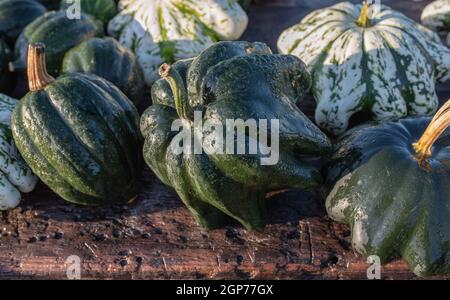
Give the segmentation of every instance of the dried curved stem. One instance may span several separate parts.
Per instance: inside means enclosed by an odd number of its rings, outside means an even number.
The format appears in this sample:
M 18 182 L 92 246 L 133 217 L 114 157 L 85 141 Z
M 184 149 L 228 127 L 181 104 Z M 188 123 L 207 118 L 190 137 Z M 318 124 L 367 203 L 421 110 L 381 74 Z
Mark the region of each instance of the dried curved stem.
M 445 131 L 450 125 L 450 100 L 448 100 L 438 111 L 433 118 L 422 136 L 419 141 L 413 144 L 413 147 L 416 152 L 418 161 L 421 164 L 429 158 L 432 154 L 432 149 L 433 145 L 436 141 Z
M 28 57 L 27 68 L 28 82 L 30 91 L 37 91 L 43 89 L 47 85 L 55 80 L 54 78 L 47 73 L 45 59 L 45 45 L 41 43 L 34 44 L 30 44 L 28 48 Z

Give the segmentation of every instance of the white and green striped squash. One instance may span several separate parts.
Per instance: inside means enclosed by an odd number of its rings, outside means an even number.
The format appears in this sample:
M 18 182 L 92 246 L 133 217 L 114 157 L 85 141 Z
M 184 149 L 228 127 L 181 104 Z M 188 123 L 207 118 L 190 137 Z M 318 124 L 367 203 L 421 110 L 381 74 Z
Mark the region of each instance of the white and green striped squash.
M 158 77 L 157 70 L 162 63 L 172 63 L 180 59 L 195 57 L 202 51 L 219 40 L 236 40 L 243 34 L 249 19 L 237 0 L 206 0 L 200 1 L 186 0 L 119 0 L 119 14 L 108 23 L 108 33 L 117 39 L 124 45 L 134 51 L 144 72 L 146 83 L 150 86 Z
M 450 48 L 450 0 L 438 0 L 432 2 L 428 5 L 424 9 L 421 16 L 422 24 L 434 31 L 441 33 L 446 39 L 446 43 Z
M 31 170 L 24 161 L 18 152 L 12 137 L 11 126 L 11 115 L 16 105 L 17 101 L 3 94 L 0 94 L 0 210 L 7 210 L 15 207 L 21 202 L 21 192 L 27 193 L 32 191 L 37 183 L 37 179 L 33 174 Z
M 410 19 L 404 15 L 384 5 L 378 6 L 379 10 L 375 10 L 373 6 L 357 5 L 347 2 L 343 2 L 330 7 L 314 11 L 308 15 L 298 24 L 284 31 L 279 38 L 278 47 L 280 52 L 298 56 L 308 65 L 314 80 L 313 93 L 317 102 L 315 118 L 318 125 L 336 134 L 344 132 L 349 125 L 350 118 L 358 112 L 366 113 L 376 120 L 381 121 L 396 119 L 411 115 L 428 115 L 434 112 L 439 104 L 435 89 L 436 81 L 447 81 L 450 77 L 450 50 L 442 44 L 437 34 Z

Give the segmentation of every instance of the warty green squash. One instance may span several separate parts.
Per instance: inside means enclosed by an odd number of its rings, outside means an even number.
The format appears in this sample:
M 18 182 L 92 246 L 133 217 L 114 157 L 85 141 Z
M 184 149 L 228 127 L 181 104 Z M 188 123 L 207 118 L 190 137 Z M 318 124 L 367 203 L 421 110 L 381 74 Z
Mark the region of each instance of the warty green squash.
M 47 11 L 45 7 L 39 3 L 33 0 L 2 0 L 0 3 L 0 36 L 4 38 L 12 47 L 15 41 L 24 28 L 35 19 L 43 14 Z
M 106 24 L 107 22 L 117 14 L 117 3 L 113 0 L 79 0 L 79 7 L 75 4 L 74 0 L 61 0 L 60 9 L 67 12 L 69 10 L 80 9 L 82 13 L 90 14 L 90 15 Z M 70 13 L 73 14 L 73 12 Z
M 335 145 L 334 154 L 325 169 L 327 174 L 326 185 L 331 191 L 326 200 L 326 207 L 328 214 L 333 220 L 349 224 L 352 230 L 352 243 L 355 250 L 366 256 L 378 255 L 383 263 L 403 257 L 417 275 L 450 275 L 450 130 L 446 129 L 450 123 L 450 100 L 438 112 L 433 119 L 428 117 L 412 118 L 381 124 L 364 125 L 350 130 L 339 138 Z
M 145 161 L 161 181 L 175 190 L 194 216 L 198 223 L 207 228 L 221 227 L 230 217 L 241 223 L 246 229 L 261 228 L 264 224 L 266 194 L 288 188 L 314 189 L 323 181 L 317 167 L 307 162 L 302 155 L 320 156 L 329 151 L 330 141 L 295 105 L 308 91 L 311 84 L 310 76 L 301 60 L 292 55 L 273 55 L 265 44 L 242 42 L 219 42 L 206 49 L 195 59 L 177 61 L 174 65 L 163 65 L 160 71 L 163 78 L 155 82 L 152 88 L 153 105 L 148 108 L 141 117 L 141 131 L 145 140 L 143 153 Z M 279 126 L 258 123 L 256 130 L 259 136 L 257 152 L 243 151 L 226 151 L 219 144 L 220 138 L 213 141 L 209 139 L 216 129 L 223 128 L 227 120 L 279 120 Z M 273 138 L 278 133 L 279 147 L 277 164 L 262 164 L 261 159 L 268 156 L 260 149 L 264 132 Z M 251 129 L 242 136 L 234 129 L 228 131 L 232 149 L 245 138 L 245 149 L 249 149 L 250 141 L 255 138 Z M 183 145 L 185 151 L 179 152 L 173 150 L 180 144 L 179 133 L 184 134 L 186 129 L 190 135 Z M 202 141 L 204 151 L 196 151 L 195 146 L 198 141 Z M 206 126 L 199 129 L 197 124 L 216 123 L 214 128 Z M 184 126 L 181 132 L 177 126 L 175 122 L 181 122 Z M 200 112 L 200 120 L 194 116 Z
M 158 77 L 158 68 L 163 63 L 173 63 L 177 60 L 194 57 L 207 47 L 220 40 L 236 40 L 243 34 L 248 22 L 247 14 L 235 0 L 212 0 L 194 1 L 172 0 L 120 0 L 119 5 L 119 14 L 111 20 L 108 26 L 108 34 L 119 40 L 120 43 L 134 51 L 144 73 L 147 85 L 151 86 Z
M 11 132 L 11 115 L 18 102 L 17 100 L 0 93 L 0 211 L 14 208 L 21 202 L 21 193 L 27 193 L 33 190 L 37 182 L 37 177 L 33 175 L 31 170 L 24 161 L 17 150 Z
M 108 38 L 93 38 L 83 42 L 67 52 L 64 58 L 62 66 L 62 73 L 71 73 L 78 72 L 95 74 L 113 83 L 127 95 L 132 100 L 136 107 L 140 107 L 144 96 L 145 85 L 142 71 L 133 52 L 116 41 L 115 39 L 107 37 Z
M 64 199 L 70 202 L 86 205 L 99 205 L 117 202 L 122 203 L 132 201 L 137 195 L 138 177 L 142 166 L 141 141 L 139 130 L 139 116 L 133 104 L 119 89 L 109 82 L 93 74 L 76 73 L 63 75 L 55 79 L 46 72 L 44 44 L 30 44 L 29 52 L 28 73 L 30 92 L 21 99 L 12 116 L 12 128 L 14 139 L 20 152 L 33 171 L 43 182 Z
M 432 2 L 426 6 L 422 13 L 421 18 L 422 24 L 434 31 L 438 32 L 442 34 L 446 40 L 448 47 L 450 47 L 450 0 L 438 0 Z
M 80 19 L 72 19 L 67 18 L 66 13 L 61 11 L 51 11 L 41 16 L 28 25 L 20 35 L 15 45 L 15 61 L 11 64 L 11 68 L 17 72 L 22 71 L 26 73 L 27 52 L 29 43 L 41 43 L 45 44 L 47 48 L 46 55 L 47 67 L 48 71 L 51 75 L 56 76 L 60 73 L 62 63 L 65 53 L 73 47 L 86 40 L 93 37 L 100 37 L 104 35 L 103 26 L 100 21 L 96 21 L 90 15 L 81 14 Z
M 419 116 L 432 114 L 439 107 L 435 89 L 436 81 L 444 82 L 450 78 L 450 50 L 443 45 L 436 34 L 402 14 L 384 5 L 355 5 L 348 2 L 343 2 L 330 7 L 313 11 L 298 24 L 284 31 L 278 41 L 278 47 L 281 53 L 292 54 L 301 58 L 307 65 L 312 74 L 314 85 L 312 90 L 317 102 L 315 116 L 316 124 L 338 135 L 348 129 L 350 118 L 360 112 L 376 120 L 384 121 L 401 118 L 409 115 Z

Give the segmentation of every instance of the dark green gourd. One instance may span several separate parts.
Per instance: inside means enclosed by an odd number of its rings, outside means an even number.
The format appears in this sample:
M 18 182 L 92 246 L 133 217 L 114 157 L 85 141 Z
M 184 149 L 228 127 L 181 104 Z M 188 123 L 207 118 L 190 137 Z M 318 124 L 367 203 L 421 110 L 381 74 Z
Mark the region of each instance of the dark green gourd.
M 336 142 L 334 155 L 326 169 L 328 173 L 326 183 L 331 191 L 326 201 L 326 206 L 329 216 L 333 219 L 350 225 L 352 229 L 352 244 L 356 250 L 366 256 L 378 255 L 383 263 L 400 258 L 405 259 L 415 273 L 422 276 L 435 274 L 450 275 L 450 130 L 445 130 L 450 123 L 450 100 L 436 115 L 432 122 L 429 117 L 404 119 L 397 122 L 390 122 L 378 125 L 366 125 L 350 130 Z
M 95 21 L 90 15 L 81 14 L 80 19 L 69 19 L 63 11 L 51 11 L 41 16 L 28 25 L 21 34 L 18 39 L 15 46 L 15 61 L 11 67 L 16 71 L 21 71 L 25 72 L 26 66 L 28 45 L 31 43 L 42 43 L 46 45 L 47 49 L 46 54 L 47 68 L 49 73 L 53 76 L 57 76 L 60 72 L 61 67 L 64 56 L 67 51 L 81 42 L 90 38 L 104 35 L 103 26 L 100 21 Z
M 320 170 L 301 159 L 302 154 L 320 156 L 330 149 L 330 141 L 295 105 L 310 88 L 311 79 L 301 60 L 291 55 L 274 55 L 266 45 L 259 43 L 237 42 L 220 42 L 206 49 L 196 59 L 180 61 L 171 66 L 163 65 L 160 71 L 162 78 L 152 86 L 153 105 L 145 111 L 141 119 L 141 131 L 145 139 L 144 156 L 147 163 L 161 181 L 174 189 L 202 226 L 212 228 L 223 225 L 230 216 L 249 229 L 263 227 L 265 220 L 266 194 L 290 188 L 313 189 L 321 183 Z M 193 112 L 203 112 L 202 122 L 213 121 L 225 124 L 225 119 L 260 120 L 279 119 L 279 158 L 278 163 L 263 165 L 261 159 L 268 156 L 259 151 L 253 154 L 224 154 L 203 151 L 197 155 L 194 148 L 179 154 L 172 149 L 180 142 L 176 137 L 178 132 L 171 130 L 172 122 L 181 118 L 188 131 L 194 127 Z M 201 136 L 197 130 L 191 138 L 205 142 L 211 131 L 204 128 Z M 271 136 L 275 136 L 274 128 L 269 122 L 267 129 Z M 263 126 L 259 123 L 257 130 L 261 137 L 264 133 Z M 231 141 L 238 140 L 237 134 L 235 130 L 231 134 Z M 248 135 L 245 139 L 245 148 L 249 147 Z
M 117 6 L 114 0 L 79 0 L 81 12 L 92 15 L 96 19 L 101 21 L 106 24 L 107 22 L 117 14 Z M 69 9 L 74 8 L 74 0 L 61 0 L 60 9 L 66 11 Z
M 40 16 L 46 12 L 46 8 L 39 3 L 33 0 L 2 0 L 0 3 L 0 36 L 4 38 L 6 42 L 7 42 L 12 46 L 19 35 L 25 27 L 27 25 Z
M 28 73 L 30 92 L 22 99 L 12 115 L 12 130 L 17 147 L 25 160 L 39 178 L 64 199 L 70 202 L 86 205 L 98 205 L 116 202 L 129 202 L 137 196 L 137 183 L 142 164 L 141 157 L 141 137 L 139 131 L 139 116 L 133 104 L 119 89 L 109 82 L 95 75 L 77 73 L 64 75 L 54 79 L 46 72 L 44 46 L 40 44 L 31 44 L 29 50 Z
M 62 73 L 69 73 L 78 72 L 95 74 L 113 83 L 129 97 L 138 108 L 141 104 L 144 94 L 144 87 L 143 74 L 132 51 L 124 47 L 112 38 L 93 38 L 84 42 L 67 52 L 64 59 L 62 69 Z

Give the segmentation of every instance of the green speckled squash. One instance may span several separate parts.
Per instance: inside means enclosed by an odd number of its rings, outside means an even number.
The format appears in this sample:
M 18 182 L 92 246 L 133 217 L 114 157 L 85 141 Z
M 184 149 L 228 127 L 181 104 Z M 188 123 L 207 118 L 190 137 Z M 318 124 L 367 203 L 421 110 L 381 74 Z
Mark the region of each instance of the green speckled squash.
M 51 75 L 56 76 L 59 74 L 64 56 L 67 51 L 81 42 L 92 37 L 99 37 L 103 36 L 103 27 L 100 21 L 95 21 L 90 15 L 81 14 L 81 18 L 71 20 L 67 18 L 65 12 L 59 11 L 52 11 L 45 14 L 38 18 L 27 26 L 21 34 L 18 39 L 15 46 L 15 62 L 11 65 L 15 71 L 21 71 L 25 72 L 28 46 L 31 43 L 44 43 L 47 48 L 46 54 L 47 68 Z
M 34 188 L 37 182 L 37 179 L 21 157 L 16 148 L 11 131 L 11 115 L 18 101 L 0 93 L 0 211 L 14 208 L 21 202 L 21 192 L 26 193 L 31 192 Z
M 2 37 L 12 46 L 19 35 L 26 26 L 38 17 L 46 12 L 46 8 L 39 3 L 33 0 L 2 0 L 0 3 L 0 36 Z
M 96 75 L 77 73 L 64 75 L 54 79 L 46 72 L 44 46 L 40 44 L 31 44 L 29 51 L 28 73 L 30 92 L 22 99 L 12 115 L 12 127 L 14 139 L 21 154 L 37 176 L 54 191 L 67 201 L 85 205 L 98 205 L 116 202 L 123 203 L 133 200 L 137 195 L 138 176 L 141 170 L 141 137 L 139 131 L 139 116 L 134 106 L 122 92 L 112 84 Z
M 422 24 L 430 29 L 439 33 L 443 36 L 446 41 L 448 47 L 450 47 L 450 0 L 438 0 L 432 2 L 426 6 L 421 16 Z
M 384 5 L 379 5 L 379 11 L 374 10 L 378 6 L 356 5 L 349 2 L 343 2 L 330 7 L 314 11 L 303 19 L 300 23 L 284 31 L 278 41 L 278 47 L 281 53 L 292 54 L 301 58 L 305 62 L 312 73 L 314 85 L 312 90 L 317 102 L 315 120 L 318 125 L 336 134 L 340 134 L 348 128 L 351 117 L 358 113 L 366 115 L 376 120 L 384 121 L 402 118 L 409 115 L 416 116 L 430 115 L 438 108 L 438 100 L 435 89 L 436 80 L 443 82 L 450 79 L 450 50 L 442 44 L 438 35 L 402 14 Z
M 8 90 L 12 87 L 10 86 L 11 78 L 11 74 L 9 73 L 8 66 L 9 61 L 12 59 L 12 54 L 9 48 L 4 41 L 0 39 L 0 93 Z
M 347 132 L 336 142 L 334 155 L 327 167 L 327 185 L 331 191 L 326 200 L 326 208 L 330 218 L 350 225 L 352 230 L 352 242 L 354 249 L 365 256 L 376 255 L 385 263 L 400 258 L 405 259 L 415 273 L 422 276 L 431 275 L 450 275 L 450 130 L 445 130 L 450 123 L 450 100 L 431 122 L 429 117 L 403 119 L 397 122 L 389 122 L 379 125 L 365 125 Z
M 81 12 L 92 15 L 95 18 L 105 23 L 105 24 L 112 18 L 117 14 L 117 6 L 114 0 L 80 0 Z M 60 10 L 67 11 L 68 9 L 75 8 L 73 0 L 61 0 Z
M 245 12 L 236 0 L 207 0 L 197 1 L 175 0 L 120 0 L 118 6 L 119 14 L 111 20 L 108 26 L 108 34 L 117 39 L 120 43 L 134 51 L 145 76 L 147 85 L 151 86 L 158 78 L 158 68 L 163 63 L 173 63 L 178 60 L 197 56 L 200 52 L 220 40 L 236 40 L 242 35 L 248 23 L 248 19 Z
M 222 226 L 230 216 L 248 229 L 261 228 L 264 224 L 266 194 L 288 188 L 313 189 L 321 183 L 320 173 L 316 167 L 306 162 L 301 156 L 306 155 L 320 156 L 330 150 L 330 141 L 297 107 L 296 103 L 309 91 L 311 81 L 302 61 L 292 55 L 273 55 L 266 45 L 259 43 L 237 42 L 220 42 L 204 50 L 195 60 L 180 61 L 170 66 L 164 64 L 161 68 L 162 79 L 156 82 L 152 88 L 153 105 L 145 111 L 141 119 L 141 131 L 145 139 L 143 154 L 146 162 L 162 182 L 174 189 L 202 226 L 209 228 Z M 195 130 L 195 115 L 200 113 L 202 123 L 212 122 L 222 129 L 226 119 L 248 121 L 266 119 L 270 122 L 274 119 L 279 120 L 279 158 L 276 164 L 261 163 L 262 159 L 268 157 L 260 149 L 254 154 L 234 154 L 208 150 L 213 143 L 207 140 L 216 129 L 205 127 L 201 130 Z M 184 123 L 184 129 L 191 133 L 192 143 L 182 152 L 173 151 L 181 141 L 177 138 L 178 130 L 171 131 L 173 121 Z M 274 137 L 276 128 L 268 123 L 266 130 L 260 122 L 256 130 L 261 135 L 268 131 Z M 203 140 L 204 150 L 199 152 L 192 148 L 198 140 Z M 232 142 L 239 141 L 238 133 L 234 130 L 229 132 Z M 249 133 L 245 133 L 245 148 L 249 148 Z
M 141 105 L 144 95 L 145 88 L 143 74 L 138 64 L 134 53 L 129 50 L 112 38 L 93 38 L 84 42 L 67 52 L 63 61 L 62 73 L 71 73 L 78 72 L 95 74 L 113 83 L 127 95 L 132 100 L 137 108 Z

